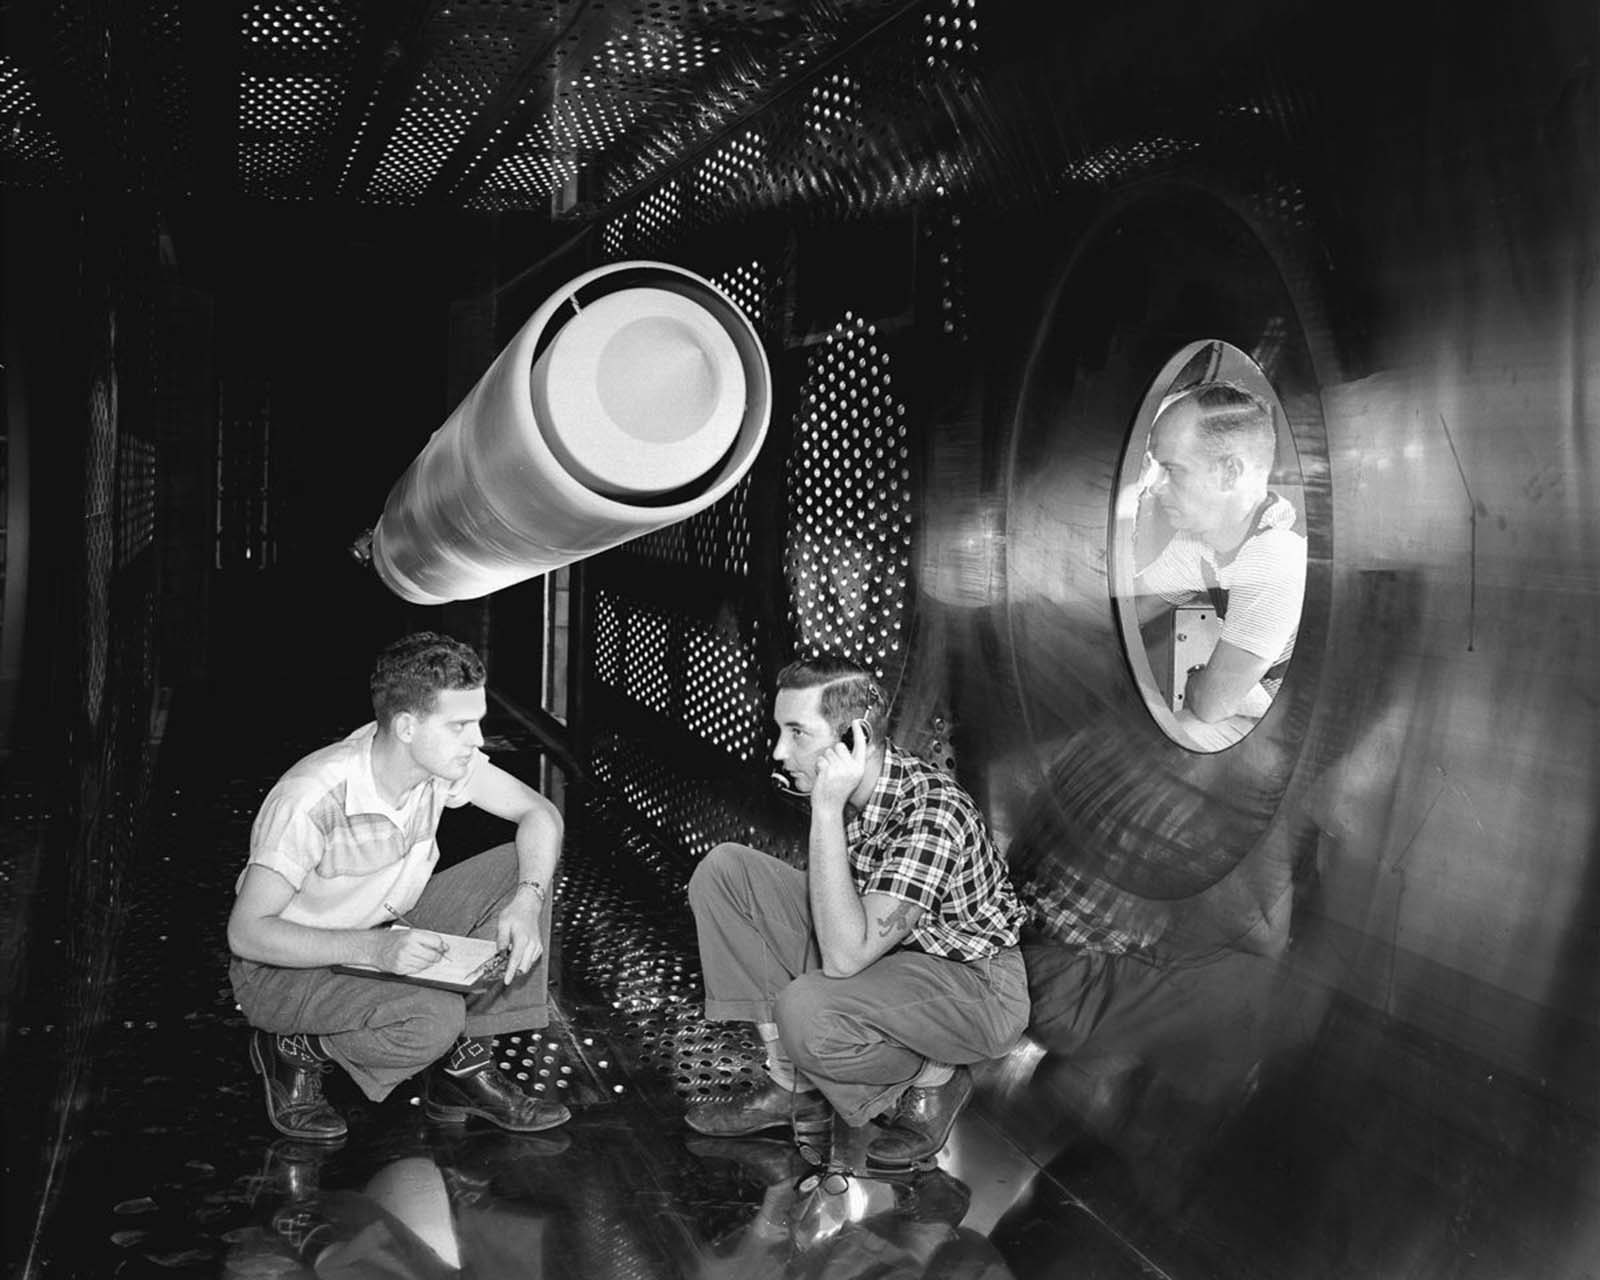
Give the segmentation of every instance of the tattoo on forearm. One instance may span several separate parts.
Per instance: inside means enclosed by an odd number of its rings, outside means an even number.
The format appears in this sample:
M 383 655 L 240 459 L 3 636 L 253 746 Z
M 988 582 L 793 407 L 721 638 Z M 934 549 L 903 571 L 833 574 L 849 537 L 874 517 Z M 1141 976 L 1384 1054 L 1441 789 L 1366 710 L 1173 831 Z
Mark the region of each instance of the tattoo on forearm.
M 915 909 L 911 903 L 901 903 L 878 923 L 880 937 L 892 937 L 907 931 L 910 926 L 910 916 Z

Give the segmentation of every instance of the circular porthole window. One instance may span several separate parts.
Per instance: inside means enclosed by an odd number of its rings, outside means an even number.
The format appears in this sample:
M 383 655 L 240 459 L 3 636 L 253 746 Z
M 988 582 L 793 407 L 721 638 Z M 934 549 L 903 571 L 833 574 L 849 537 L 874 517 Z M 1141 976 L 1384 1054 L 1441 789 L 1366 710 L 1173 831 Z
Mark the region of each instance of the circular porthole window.
M 1144 397 L 1119 465 L 1111 526 L 1109 576 L 1122 641 L 1147 709 L 1170 739 L 1193 752 L 1217 752 L 1245 738 L 1269 711 L 1290 667 L 1305 597 L 1307 547 L 1302 469 L 1283 407 L 1265 373 L 1244 351 L 1218 339 L 1188 343 L 1168 361 Z

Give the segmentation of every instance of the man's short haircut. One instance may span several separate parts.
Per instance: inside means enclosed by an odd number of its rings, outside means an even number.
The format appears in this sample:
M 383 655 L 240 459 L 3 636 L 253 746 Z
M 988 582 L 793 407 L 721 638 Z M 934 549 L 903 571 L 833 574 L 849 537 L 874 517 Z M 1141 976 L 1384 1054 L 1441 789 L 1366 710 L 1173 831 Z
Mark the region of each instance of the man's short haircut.
M 865 719 L 873 742 L 882 741 L 886 730 L 888 699 L 877 679 L 861 665 L 839 654 L 825 652 L 789 664 L 780 671 L 777 678 L 778 691 L 817 688 L 822 690 L 819 705 L 820 714 L 839 734 L 856 719 Z
M 387 729 L 397 715 L 406 712 L 424 716 L 433 710 L 441 691 L 475 689 L 485 684 L 485 666 L 473 648 L 450 637 L 429 630 L 408 635 L 389 644 L 376 658 L 370 684 L 374 715 L 380 729 Z
M 1220 381 L 1203 384 L 1183 393 L 1167 409 L 1187 400 L 1199 412 L 1196 421 L 1197 439 L 1212 458 L 1219 459 L 1230 453 L 1238 454 L 1248 464 L 1265 474 L 1270 473 L 1275 461 L 1277 439 L 1272 408 L 1263 398 L 1235 383 Z

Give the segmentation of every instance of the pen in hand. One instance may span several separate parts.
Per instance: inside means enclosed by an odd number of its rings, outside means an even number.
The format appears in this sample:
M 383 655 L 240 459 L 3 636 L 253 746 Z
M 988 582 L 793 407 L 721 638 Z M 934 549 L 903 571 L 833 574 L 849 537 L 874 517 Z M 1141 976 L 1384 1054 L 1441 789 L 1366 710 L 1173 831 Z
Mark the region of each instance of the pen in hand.
M 389 911 L 393 917 L 392 924 L 400 924 L 408 928 L 421 929 L 422 927 L 418 925 L 402 912 L 394 908 L 388 903 L 384 901 L 383 906 L 385 910 Z M 438 941 L 439 951 L 441 957 L 449 954 L 449 948 L 441 936 Z

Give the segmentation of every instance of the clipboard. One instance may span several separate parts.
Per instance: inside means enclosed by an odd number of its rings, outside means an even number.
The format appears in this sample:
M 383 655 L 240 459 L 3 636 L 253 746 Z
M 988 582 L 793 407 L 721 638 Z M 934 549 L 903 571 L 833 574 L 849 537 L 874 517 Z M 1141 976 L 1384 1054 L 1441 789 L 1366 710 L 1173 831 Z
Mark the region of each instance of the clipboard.
M 332 971 L 348 975 L 431 987 L 465 994 L 484 989 L 503 975 L 508 957 L 491 939 L 482 939 L 429 930 L 438 936 L 448 948 L 447 953 L 423 969 L 407 974 L 392 973 L 369 965 L 338 963 L 331 966 Z M 391 928 L 401 929 L 407 926 L 395 925 Z

